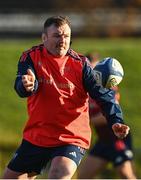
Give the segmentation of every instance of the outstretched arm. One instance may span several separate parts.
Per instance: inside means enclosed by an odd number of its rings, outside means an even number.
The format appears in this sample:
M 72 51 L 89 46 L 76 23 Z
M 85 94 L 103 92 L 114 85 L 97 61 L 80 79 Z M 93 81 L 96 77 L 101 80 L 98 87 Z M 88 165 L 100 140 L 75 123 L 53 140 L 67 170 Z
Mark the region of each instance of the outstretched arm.
M 31 95 L 37 90 L 38 86 L 38 82 L 36 77 L 33 63 L 30 57 L 28 55 L 24 61 L 22 61 L 20 60 L 18 64 L 18 69 L 17 76 L 16 78 L 14 87 L 17 93 L 20 97 L 27 97 Z
M 114 91 L 102 87 L 97 85 L 96 82 L 94 74 L 92 69 L 87 62 L 84 64 L 83 73 L 83 78 L 84 86 L 86 90 L 89 94 L 91 98 L 95 100 L 100 106 L 103 114 L 106 118 L 110 127 L 112 128 L 116 136 L 120 138 L 126 137 L 129 131 L 129 127 L 128 126 L 124 124 L 123 119 L 122 111 L 120 105 L 115 102 L 114 94 L 115 95 Z

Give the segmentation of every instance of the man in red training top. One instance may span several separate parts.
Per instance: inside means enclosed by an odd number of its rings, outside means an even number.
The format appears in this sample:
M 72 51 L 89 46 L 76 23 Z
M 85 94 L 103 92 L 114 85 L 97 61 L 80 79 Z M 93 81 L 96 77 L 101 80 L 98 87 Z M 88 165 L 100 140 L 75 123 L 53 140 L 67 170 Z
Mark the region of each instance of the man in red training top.
M 71 34 L 71 26 L 69 21 L 66 17 L 58 16 L 48 18 L 44 24 L 44 29 L 42 35 L 42 40 L 43 44 L 34 47 L 29 50 L 24 52 L 21 57 L 18 66 L 18 71 L 15 83 L 15 89 L 20 97 L 28 97 L 27 102 L 29 117 L 23 132 L 23 139 L 20 145 L 5 171 L 3 178 L 10 178 L 20 179 L 35 178 L 47 164 L 49 160 L 51 160 L 51 164 L 48 175 L 48 178 L 52 179 L 69 179 L 72 177 L 85 153 L 85 150 L 89 148 L 91 136 L 91 132 L 89 124 L 88 105 L 88 94 L 100 104 L 104 113 L 108 120 L 109 125 L 117 136 L 121 138 L 125 137 L 128 133 L 129 127 L 123 124 L 122 112 L 120 106 L 115 103 L 113 91 L 97 86 L 91 65 L 88 63 L 87 58 L 77 53 L 70 48 Z

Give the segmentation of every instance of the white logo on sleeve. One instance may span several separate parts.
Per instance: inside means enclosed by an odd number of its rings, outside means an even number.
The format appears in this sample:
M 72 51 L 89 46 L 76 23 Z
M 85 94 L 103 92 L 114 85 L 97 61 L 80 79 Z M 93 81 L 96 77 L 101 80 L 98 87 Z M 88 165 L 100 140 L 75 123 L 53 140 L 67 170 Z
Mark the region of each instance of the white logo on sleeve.
M 77 157 L 76 152 L 72 151 L 74 152 L 72 152 L 68 153 L 76 158 Z

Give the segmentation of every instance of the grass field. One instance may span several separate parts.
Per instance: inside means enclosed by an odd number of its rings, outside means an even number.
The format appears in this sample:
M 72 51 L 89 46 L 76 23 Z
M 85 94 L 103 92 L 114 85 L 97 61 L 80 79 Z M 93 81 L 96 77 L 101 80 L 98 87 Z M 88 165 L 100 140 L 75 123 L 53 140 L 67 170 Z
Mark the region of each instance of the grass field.
M 140 76 L 141 64 L 140 58 L 141 46 L 141 39 L 136 39 L 73 39 L 72 48 L 81 53 L 84 53 L 94 51 L 99 52 L 102 58 L 111 56 L 116 58 L 120 61 L 124 68 L 125 74 L 123 81 L 120 85 L 121 97 L 121 105 L 123 109 L 125 121 L 130 126 L 133 137 L 133 141 L 134 147 L 138 153 L 136 161 L 137 169 L 141 167 L 141 162 L 139 162 L 141 154 L 139 151 L 141 148 L 140 138 L 141 136 L 141 125 L 140 120 L 141 112 L 140 114 L 141 100 L 140 102 L 141 96 L 140 90 L 141 86 L 140 82 L 141 80 Z M 26 99 L 22 99 L 17 96 L 13 88 L 17 67 L 17 63 L 20 56 L 23 51 L 27 49 L 36 44 L 40 43 L 40 40 L 36 39 L 32 39 L 28 40 L 1 40 L 0 43 L 0 100 L 0 149 L 0 156 L 2 163 L 1 172 L 4 164 L 8 161 L 11 154 L 15 146 L 20 142 L 22 134 L 22 130 L 27 118 L 26 109 Z M 141 173 L 140 175 L 138 171 L 138 175 L 141 179 Z M 9 153 L 3 153 L 2 150 L 3 150 Z

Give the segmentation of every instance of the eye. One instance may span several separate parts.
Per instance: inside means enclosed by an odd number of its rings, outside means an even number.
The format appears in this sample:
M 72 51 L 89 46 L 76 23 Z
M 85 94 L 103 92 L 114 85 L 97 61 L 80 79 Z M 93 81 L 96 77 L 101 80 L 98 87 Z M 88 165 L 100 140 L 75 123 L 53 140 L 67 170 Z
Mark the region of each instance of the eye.
M 68 34 L 54 34 L 53 37 L 58 38 L 67 38 L 65 39 L 70 38 L 70 35 Z
M 67 34 L 68 35 L 64 35 L 65 38 L 69 38 L 71 36 Z

